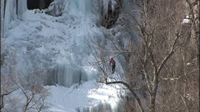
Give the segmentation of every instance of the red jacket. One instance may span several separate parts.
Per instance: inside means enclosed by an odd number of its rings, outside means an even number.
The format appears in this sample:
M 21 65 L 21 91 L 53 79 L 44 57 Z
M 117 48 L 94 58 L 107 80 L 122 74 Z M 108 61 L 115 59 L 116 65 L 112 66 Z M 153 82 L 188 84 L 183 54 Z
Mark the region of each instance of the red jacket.
M 111 59 L 110 61 L 110 65 L 111 63 L 114 64 L 115 63 L 114 59 Z

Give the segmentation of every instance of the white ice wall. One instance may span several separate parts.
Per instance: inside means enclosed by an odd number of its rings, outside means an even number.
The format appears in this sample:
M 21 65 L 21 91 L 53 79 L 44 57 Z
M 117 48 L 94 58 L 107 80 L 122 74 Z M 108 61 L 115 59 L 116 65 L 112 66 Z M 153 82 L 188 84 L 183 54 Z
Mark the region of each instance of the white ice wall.
M 27 10 L 27 4 L 26 0 L 1 0 L 1 7 L 2 5 L 1 9 L 2 13 L 1 20 L 2 24 L 1 29 L 2 29 L 2 33 L 5 33 L 9 28 L 10 22 L 16 19 L 18 19 L 22 20 L 24 18 L 22 17 L 23 13 Z M 3 35 L 2 35 L 3 37 L 5 36 Z

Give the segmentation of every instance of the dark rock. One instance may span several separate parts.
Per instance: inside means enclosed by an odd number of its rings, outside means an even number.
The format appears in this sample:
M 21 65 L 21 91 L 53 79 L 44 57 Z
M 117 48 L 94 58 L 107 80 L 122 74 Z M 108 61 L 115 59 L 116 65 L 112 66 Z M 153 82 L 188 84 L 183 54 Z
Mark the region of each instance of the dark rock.
M 117 20 L 119 16 L 121 8 L 120 6 L 122 6 L 120 4 L 116 4 L 114 7 L 114 10 L 112 10 L 112 5 L 110 1 L 108 5 L 108 10 L 107 14 L 103 17 L 102 23 L 102 27 L 103 26 L 108 29 L 111 28 L 114 23 L 115 25 L 115 23 Z

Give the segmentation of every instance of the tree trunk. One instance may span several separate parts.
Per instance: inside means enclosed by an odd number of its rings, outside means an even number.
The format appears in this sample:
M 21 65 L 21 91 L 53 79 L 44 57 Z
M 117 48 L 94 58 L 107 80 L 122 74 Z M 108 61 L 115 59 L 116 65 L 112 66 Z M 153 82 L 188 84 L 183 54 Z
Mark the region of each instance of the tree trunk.
M 152 93 L 150 99 L 150 105 L 149 112 L 155 112 L 155 105 L 156 93 Z

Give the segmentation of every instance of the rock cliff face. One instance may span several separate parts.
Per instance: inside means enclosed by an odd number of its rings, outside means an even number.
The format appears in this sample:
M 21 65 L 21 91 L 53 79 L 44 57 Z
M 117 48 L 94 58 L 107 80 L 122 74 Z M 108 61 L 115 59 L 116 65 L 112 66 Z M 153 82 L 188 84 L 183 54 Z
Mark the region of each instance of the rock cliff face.
M 49 5 L 53 0 L 27 0 L 27 8 L 30 9 L 44 9 L 48 7 Z

